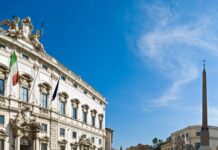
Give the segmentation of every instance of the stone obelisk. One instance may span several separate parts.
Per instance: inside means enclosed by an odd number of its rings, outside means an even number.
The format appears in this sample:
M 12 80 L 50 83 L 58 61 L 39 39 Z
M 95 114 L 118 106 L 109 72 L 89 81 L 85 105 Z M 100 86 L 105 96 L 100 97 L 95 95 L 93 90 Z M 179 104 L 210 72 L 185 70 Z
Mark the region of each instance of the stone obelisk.
M 201 137 L 201 143 L 200 141 L 201 146 L 200 146 L 199 150 L 211 150 L 209 146 L 209 134 L 208 125 L 207 108 L 207 83 L 206 76 L 205 61 L 204 62 L 203 67 L 204 65 L 202 76 L 202 120 Z

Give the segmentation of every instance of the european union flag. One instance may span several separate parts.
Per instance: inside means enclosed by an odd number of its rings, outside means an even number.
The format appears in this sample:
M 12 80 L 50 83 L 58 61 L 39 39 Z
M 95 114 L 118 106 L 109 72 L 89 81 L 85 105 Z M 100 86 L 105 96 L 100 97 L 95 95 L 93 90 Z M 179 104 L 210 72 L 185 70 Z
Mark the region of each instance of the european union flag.
M 60 79 L 59 79 L 56 85 L 55 90 L 52 96 L 52 101 L 56 99 L 54 98 L 56 98 L 59 86 L 59 83 Z

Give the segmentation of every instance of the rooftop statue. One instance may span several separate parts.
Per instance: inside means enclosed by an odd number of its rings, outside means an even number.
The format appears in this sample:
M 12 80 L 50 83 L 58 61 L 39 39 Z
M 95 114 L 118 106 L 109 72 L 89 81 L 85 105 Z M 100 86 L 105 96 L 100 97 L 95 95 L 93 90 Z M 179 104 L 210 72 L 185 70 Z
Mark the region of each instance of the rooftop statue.
M 20 31 L 21 29 L 23 38 L 28 39 L 29 39 L 29 37 L 31 34 L 33 30 L 33 25 L 31 21 L 31 18 L 29 17 L 25 17 L 27 18 L 22 19 L 21 24 Z
M 1 22 L 0 21 L 0 25 L 8 27 L 8 35 L 12 37 L 20 37 L 20 31 L 18 26 L 20 21 L 20 18 L 18 17 L 13 16 L 13 19 L 11 21 L 8 19 L 6 19 Z
M 30 42 L 34 47 L 37 51 L 41 52 L 45 51 L 44 50 L 42 43 L 40 42 L 40 38 L 41 38 L 43 33 L 41 29 L 41 31 L 37 30 L 32 34 L 33 29 L 34 27 L 33 25 L 30 17 L 25 17 L 27 18 L 22 19 L 21 24 L 20 22 L 20 18 L 18 17 L 13 17 L 13 19 L 12 20 L 6 19 L 1 22 L 0 21 L 0 26 L 3 26 L 8 28 L 7 32 L 6 30 L 8 36 L 12 37 L 17 38 L 23 39 Z M 19 28 L 19 23 L 20 25 L 20 27 Z
M 39 40 L 41 38 L 42 34 L 42 32 L 41 34 L 39 30 L 36 30 L 34 34 L 30 35 L 29 38 L 31 42 L 36 49 L 41 52 L 45 50 L 44 49 L 43 46 Z

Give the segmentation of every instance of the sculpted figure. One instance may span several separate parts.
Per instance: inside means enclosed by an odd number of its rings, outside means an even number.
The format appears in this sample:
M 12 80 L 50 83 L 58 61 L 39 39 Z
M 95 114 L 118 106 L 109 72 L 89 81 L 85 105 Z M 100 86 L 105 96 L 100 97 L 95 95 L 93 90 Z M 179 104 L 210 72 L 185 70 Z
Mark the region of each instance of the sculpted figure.
M 18 17 L 13 17 L 13 20 L 11 21 L 7 19 L 6 19 L 1 22 L 0 21 L 0 25 L 8 27 L 8 35 L 12 37 L 19 37 L 20 35 L 20 31 L 18 25 L 20 21 L 20 18 Z
M 39 40 L 42 34 L 41 34 L 39 30 L 36 30 L 35 33 L 30 36 L 30 40 L 34 47 L 41 52 L 44 50 L 43 46 Z
M 22 119 L 22 117 L 20 112 L 18 112 L 15 117 L 15 119 L 11 119 L 10 122 L 12 124 L 13 128 L 19 129 L 17 128 L 23 128 L 21 127 L 23 122 Z
M 31 108 L 28 106 L 26 106 L 26 108 L 22 110 L 21 111 L 22 117 L 24 121 L 24 122 L 29 123 L 30 121 L 31 112 Z
M 25 17 L 27 18 L 22 19 L 21 24 L 21 28 L 20 29 L 22 33 L 22 36 L 27 39 L 29 39 L 29 37 L 31 34 L 33 29 L 33 25 L 31 21 L 31 18 L 29 17 Z

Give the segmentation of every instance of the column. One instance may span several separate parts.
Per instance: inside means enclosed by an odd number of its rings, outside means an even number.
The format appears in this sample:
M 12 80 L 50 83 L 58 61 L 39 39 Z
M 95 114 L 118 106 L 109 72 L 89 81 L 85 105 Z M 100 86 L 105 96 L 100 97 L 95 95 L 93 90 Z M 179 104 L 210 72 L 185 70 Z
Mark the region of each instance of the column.
M 33 141 L 34 139 L 33 144 L 33 150 L 39 150 L 40 146 L 39 148 L 39 140 L 37 134 L 38 133 L 32 133 L 34 134 Z
M 15 139 L 15 150 L 20 150 L 20 142 L 21 136 L 17 136 Z

